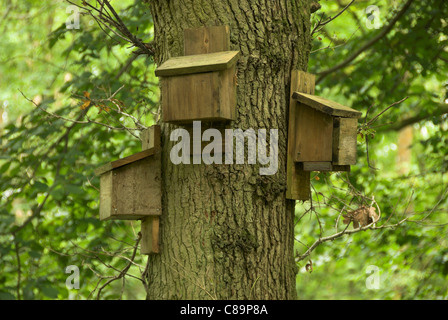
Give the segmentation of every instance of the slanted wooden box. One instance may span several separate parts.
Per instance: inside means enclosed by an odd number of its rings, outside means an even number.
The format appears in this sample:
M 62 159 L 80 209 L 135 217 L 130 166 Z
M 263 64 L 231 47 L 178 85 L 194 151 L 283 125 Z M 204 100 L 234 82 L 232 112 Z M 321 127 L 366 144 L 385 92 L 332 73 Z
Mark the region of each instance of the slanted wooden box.
M 195 120 L 210 121 L 228 121 L 235 120 L 236 114 L 236 65 L 239 55 L 239 51 L 224 51 L 211 53 L 182 56 L 169 59 L 155 70 L 155 74 L 161 78 L 163 114 L 163 122 L 182 124 L 190 123 Z
M 350 171 L 350 166 L 356 163 L 357 128 L 358 120 L 362 113 L 338 103 L 310 94 L 294 92 L 292 98 L 297 101 L 296 107 L 298 108 L 295 114 L 295 138 L 294 161 L 303 164 L 303 171 Z
M 109 163 L 95 170 L 95 174 L 100 176 L 100 220 L 120 219 L 121 220 L 134 220 L 141 219 L 152 216 L 158 216 L 162 214 L 161 200 L 162 196 L 161 191 L 161 166 L 160 145 L 153 145 L 152 147 L 131 156 Z

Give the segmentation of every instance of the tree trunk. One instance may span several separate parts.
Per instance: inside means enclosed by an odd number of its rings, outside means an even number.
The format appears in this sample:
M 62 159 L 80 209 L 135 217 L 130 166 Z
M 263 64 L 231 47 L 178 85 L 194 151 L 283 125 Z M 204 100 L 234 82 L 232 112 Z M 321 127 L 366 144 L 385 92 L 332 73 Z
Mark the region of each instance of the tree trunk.
M 295 299 L 297 295 L 295 285 L 297 269 L 294 259 L 294 201 L 285 199 L 286 183 L 287 115 L 289 100 L 289 85 L 291 70 L 295 69 L 306 70 L 310 48 L 310 2 L 303 0 L 212 0 L 207 1 L 191 0 L 153 0 L 148 2 L 154 19 L 156 56 L 155 60 L 158 65 L 169 58 L 183 54 L 183 29 L 215 25 L 229 25 L 231 34 L 231 50 L 238 50 L 242 53 L 237 66 L 237 120 L 229 124 L 231 128 L 248 129 L 278 129 L 279 137 L 278 173 L 271 176 L 260 176 L 258 165 L 204 165 L 173 165 L 170 160 L 170 151 L 175 142 L 170 142 L 170 133 L 177 126 L 162 124 L 163 176 L 163 213 L 160 223 L 160 254 L 150 256 L 148 277 L 149 285 L 148 299 Z

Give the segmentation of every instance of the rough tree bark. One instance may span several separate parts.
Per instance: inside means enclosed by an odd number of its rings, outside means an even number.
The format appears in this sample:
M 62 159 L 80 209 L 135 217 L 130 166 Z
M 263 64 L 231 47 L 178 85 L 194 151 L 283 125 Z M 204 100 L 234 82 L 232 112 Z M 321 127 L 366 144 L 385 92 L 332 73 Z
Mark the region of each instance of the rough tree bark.
M 163 160 L 163 215 L 161 219 L 161 253 L 149 257 L 149 299 L 296 299 L 295 281 L 297 270 L 293 253 L 294 202 L 285 198 L 286 180 L 287 112 L 289 100 L 289 82 L 292 69 L 306 70 L 310 48 L 310 0 L 153 0 L 148 2 L 154 20 L 155 34 L 156 63 L 160 64 L 171 57 L 183 55 L 183 29 L 215 25 L 229 25 L 231 33 L 231 49 L 241 51 L 241 57 L 237 66 L 237 120 L 230 124 L 231 128 L 249 129 L 279 129 L 279 170 L 275 176 L 259 176 L 258 165 L 172 165 L 169 154 L 174 142 L 169 141 L 170 132 L 175 126 L 162 124 Z

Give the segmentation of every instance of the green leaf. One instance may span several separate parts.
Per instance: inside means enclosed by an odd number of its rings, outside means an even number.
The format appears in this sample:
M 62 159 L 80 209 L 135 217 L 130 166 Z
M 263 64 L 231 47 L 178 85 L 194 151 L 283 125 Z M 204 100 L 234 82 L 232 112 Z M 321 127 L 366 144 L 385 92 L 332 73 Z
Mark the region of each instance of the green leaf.
M 43 286 L 41 289 L 42 293 L 46 296 L 52 299 L 56 299 L 58 297 L 59 291 L 56 289 L 52 287 L 48 286 Z
M 46 192 L 48 190 L 48 186 L 45 184 L 41 182 L 37 181 L 36 181 L 33 186 L 35 187 L 33 188 L 35 188 L 41 192 Z
M 0 167 L 0 173 L 5 173 L 9 168 L 12 162 L 10 161 L 8 162 L 7 162 L 3 165 Z

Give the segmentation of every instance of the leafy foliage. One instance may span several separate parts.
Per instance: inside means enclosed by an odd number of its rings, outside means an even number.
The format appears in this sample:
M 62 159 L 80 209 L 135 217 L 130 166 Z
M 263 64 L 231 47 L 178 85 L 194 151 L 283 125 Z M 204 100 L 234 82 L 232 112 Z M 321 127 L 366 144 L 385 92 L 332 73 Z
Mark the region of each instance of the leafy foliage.
M 157 111 L 158 92 L 151 59 L 133 55 L 132 50 L 125 48 L 124 43 L 112 35 L 108 38 L 98 26 L 90 24 L 86 17 L 81 17 L 80 29 L 68 30 L 65 24 L 67 3 L 56 1 L 43 3 L 39 1 L 10 1 L 8 6 L 1 8 L 8 13 L 7 19 L 19 24 L 3 22 L 1 27 L 8 30 L 1 35 L 2 56 L 1 61 L 2 87 L 0 101 L 10 121 L 1 129 L 0 190 L 0 236 L 2 275 L 0 290 L 1 298 L 45 299 L 64 298 L 87 298 L 96 285 L 96 273 L 111 276 L 108 264 L 121 269 L 127 262 L 120 255 L 127 257 L 135 242 L 137 236 L 132 224 L 123 222 L 102 223 L 97 219 L 99 179 L 92 172 L 100 164 L 140 150 L 140 142 L 128 133 L 139 131 L 111 130 L 103 126 L 67 122 L 42 112 L 41 108 L 62 117 L 82 121 L 88 119 L 106 124 L 136 128 L 132 120 L 110 111 L 113 105 L 90 104 L 92 100 L 110 98 L 120 87 L 125 86 L 114 97 L 126 113 L 133 115 L 149 127 L 153 121 L 152 112 Z M 151 35 L 152 23 L 146 7 L 138 1 L 122 1 L 119 6 L 122 18 L 136 33 Z M 65 268 L 73 264 L 80 268 L 81 290 L 67 290 Z M 137 282 L 137 296 L 130 289 L 123 297 L 134 298 L 144 294 L 144 288 Z M 116 298 L 121 296 L 121 291 L 108 290 L 103 292 L 102 298 Z M 17 89 L 35 103 L 39 108 L 26 100 Z M 21 14 L 29 16 L 26 21 L 17 20 Z M 141 256 L 135 262 L 145 264 Z M 12 34 L 22 35 L 15 39 Z M 25 36 L 35 37 L 30 41 Z M 136 287 L 131 278 L 131 287 Z
M 448 4 L 443 1 L 412 2 L 409 8 L 391 30 L 346 66 L 324 76 L 322 72 L 339 65 L 349 56 L 383 31 L 408 1 L 356 2 L 339 17 L 314 35 L 312 53 L 310 59 L 310 71 L 318 75 L 317 95 L 324 95 L 362 111 L 367 123 L 393 103 L 407 97 L 405 101 L 390 108 L 371 126 L 361 128 L 358 146 L 358 163 L 349 174 L 317 174 L 313 184 L 316 191 L 313 196 L 314 207 L 319 220 L 310 212 L 310 220 L 303 218 L 296 228 L 297 251 L 301 252 L 319 236 L 323 226 L 323 235 L 333 234 L 339 218 L 339 231 L 343 230 L 340 214 L 369 204 L 366 199 L 374 198 L 381 208 L 382 216 L 378 224 L 395 223 L 406 217 L 413 221 L 392 230 L 367 231 L 340 238 L 319 247 L 310 258 L 313 262 L 313 273 L 306 273 L 305 261 L 300 263 L 301 267 L 297 282 L 299 298 L 365 299 L 444 299 L 448 298 L 447 213 L 447 131 L 448 127 L 447 82 L 447 20 Z M 321 1 L 322 9 L 314 14 L 314 23 L 340 12 L 349 1 Z M 368 29 L 366 7 L 373 4 L 379 7 L 380 29 Z M 400 158 L 405 148 L 401 143 L 399 130 L 410 126 L 412 138 L 409 157 Z M 365 282 L 369 280 L 368 266 L 378 266 L 380 278 L 379 289 L 368 289 Z M 306 212 L 298 206 L 298 214 Z

